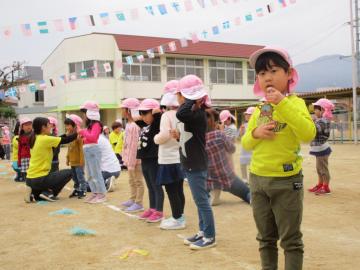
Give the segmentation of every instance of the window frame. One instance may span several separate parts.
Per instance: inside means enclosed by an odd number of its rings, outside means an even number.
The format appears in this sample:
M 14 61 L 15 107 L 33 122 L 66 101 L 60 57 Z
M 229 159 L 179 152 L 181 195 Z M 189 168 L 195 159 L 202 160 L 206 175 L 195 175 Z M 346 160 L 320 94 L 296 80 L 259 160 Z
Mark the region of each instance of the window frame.
M 133 56 L 133 61 L 135 61 L 131 65 L 127 63 L 126 58 L 126 57 L 130 55 L 126 55 L 126 54 L 122 56 L 123 62 L 122 60 L 123 67 L 122 71 L 123 75 L 122 78 L 126 81 L 134 81 L 157 82 L 161 82 L 161 61 L 160 57 L 150 58 L 145 58 L 143 62 L 139 62 L 137 58 Z M 146 68 L 150 68 L 150 79 L 149 76 L 143 76 L 143 72 Z M 133 69 L 139 69 L 138 74 L 139 75 L 132 75 L 134 74 Z M 157 77 L 155 74 L 155 69 L 158 69 L 159 74 Z M 127 74 L 127 70 L 129 70 L 129 74 Z
M 167 79 L 168 81 L 181 79 L 184 75 L 194 74 L 201 78 L 203 80 L 204 80 L 205 72 L 204 63 L 204 59 L 197 58 L 193 58 L 171 57 L 166 57 L 166 61 Z M 169 76 L 169 69 L 174 69 L 174 76 Z M 192 69 L 192 72 L 188 71 L 188 69 Z M 183 69 L 183 71 L 179 70 Z M 192 63 L 189 62 L 192 61 Z
M 209 59 L 209 75 L 210 83 L 213 84 L 222 84 L 237 85 L 241 85 L 244 83 L 243 72 L 243 67 L 242 65 L 243 61 L 219 60 L 221 59 Z M 231 82 L 229 82 L 228 78 L 228 74 L 230 74 L 233 73 Z M 216 75 L 216 81 L 213 81 L 213 76 Z M 240 78 L 237 77 L 237 73 L 241 74 Z M 219 80 L 219 73 L 221 77 Z M 211 73 L 215 72 L 215 74 Z M 224 72 L 224 76 L 222 75 Z

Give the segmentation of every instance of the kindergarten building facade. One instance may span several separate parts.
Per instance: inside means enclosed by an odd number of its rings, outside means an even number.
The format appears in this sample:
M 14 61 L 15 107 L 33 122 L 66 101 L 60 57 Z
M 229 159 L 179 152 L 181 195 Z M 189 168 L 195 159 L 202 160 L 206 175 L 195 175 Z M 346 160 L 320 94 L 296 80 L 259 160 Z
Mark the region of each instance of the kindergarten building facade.
M 160 45 L 171 43 L 175 39 L 139 36 L 95 33 L 64 39 L 45 60 L 42 64 L 43 75 L 45 82 L 56 81 L 48 86 L 44 94 L 44 107 L 56 107 L 52 112 L 56 112 L 61 123 L 66 113 L 78 112 L 81 104 L 87 100 L 95 100 L 100 104 L 102 121 L 108 125 L 116 119 L 121 118 L 121 111 L 118 109 L 123 99 L 130 97 L 135 97 L 140 99 L 149 98 L 160 99 L 164 84 L 169 80 L 178 79 L 188 74 L 195 74 L 202 78 L 208 90 L 214 106 L 222 108 L 227 107 L 239 107 L 239 105 L 253 102 L 257 100 L 252 91 L 255 78 L 255 71 L 249 68 L 248 59 L 251 54 L 262 46 L 200 41 L 194 44 L 190 40 L 187 47 L 181 47 L 180 42 L 176 41 L 177 51 L 166 50 L 161 54 L 155 49 L 153 58 L 147 58 L 146 51 L 151 48 L 156 48 Z M 141 53 L 145 56 L 144 61 L 140 61 L 134 56 Z M 129 64 L 126 60 L 126 56 L 133 56 L 133 63 Z M 111 72 L 105 70 L 104 63 L 110 64 Z M 58 80 L 62 76 L 64 80 Z

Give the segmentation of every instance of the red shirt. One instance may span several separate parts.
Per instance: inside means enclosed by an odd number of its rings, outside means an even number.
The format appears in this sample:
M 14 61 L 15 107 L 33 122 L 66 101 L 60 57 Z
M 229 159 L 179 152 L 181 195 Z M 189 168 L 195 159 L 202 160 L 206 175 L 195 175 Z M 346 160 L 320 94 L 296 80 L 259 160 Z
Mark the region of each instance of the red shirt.
M 30 139 L 29 135 L 28 135 L 22 134 L 24 135 L 20 135 L 18 139 L 19 143 L 18 144 L 18 162 L 20 165 L 21 158 L 29 158 L 31 157 L 30 152 Z

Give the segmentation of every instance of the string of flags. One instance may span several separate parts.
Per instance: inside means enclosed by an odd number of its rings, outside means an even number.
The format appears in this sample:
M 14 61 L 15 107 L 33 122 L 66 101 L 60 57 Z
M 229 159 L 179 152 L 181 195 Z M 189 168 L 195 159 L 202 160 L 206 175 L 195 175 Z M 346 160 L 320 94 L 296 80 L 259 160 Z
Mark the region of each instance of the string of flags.
M 121 59 L 116 60 L 114 64 L 117 68 L 122 69 L 124 61 L 129 65 L 134 64 L 135 59 L 140 63 L 144 62 L 146 58 L 151 59 L 156 57 L 156 54 L 161 55 L 165 54 L 167 52 L 175 52 L 178 50 L 200 42 L 200 38 L 207 40 L 211 35 L 215 36 L 220 34 L 224 31 L 230 30 L 233 26 L 237 26 L 254 21 L 256 18 L 260 18 L 272 13 L 278 8 L 285 8 L 296 3 L 296 0 L 276 0 L 277 5 L 272 2 L 263 7 L 256 8 L 254 12 L 249 12 L 242 16 L 237 16 L 231 20 L 227 20 L 217 25 L 210 27 L 210 29 L 204 30 L 200 33 L 194 32 L 189 33 L 189 38 L 186 37 L 163 44 L 156 47 L 145 50 L 145 52 L 139 52 L 132 55 L 125 56 Z M 58 80 L 65 84 L 78 79 L 88 78 L 88 73 L 91 69 L 92 77 L 97 77 L 99 73 L 99 67 L 95 65 L 95 66 L 81 70 L 79 74 L 73 73 L 61 75 L 59 76 Z M 16 97 L 18 92 L 22 93 L 27 89 L 31 92 L 35 92 L 39 89 L 44 91 L 47 87 L 47 84 L 43 79 L 38 82 L 39 87 L 34 83 L 18 86 L 18 90 L 14 87 L 8 89 L 5 93 L 5 97 Z M 113 71 L 112 64 L 108 62 L 101 65 L 104 71 L 104 72 L 108 73 Z M 54 78 L 50 78 L 49 83 L 51 87 L 56 87 L 56 81 Z M 211 2 L 217 2 L 215 0 Z
M 79 29 L 84 24 L 91 27 L 98 25 L 105 26 L 114 23 L 121 23 L 139 20 L 142 15 L 153 17 L 156 16 L 165 16 L 174 13 L 190 12 L 197 8 L 205 9 L 205 8 L 218 6 L 220 3 L 225 4 L 237 3 L 242 0 L 179 0 L 169 3 L 165 3 L 153 5 L 147 5 L 141 8 L 134 8 L 127 10 L 112 12 L 102 12 L 98 14 L 87 15 L 79 17 L 80 16 L 51 20 L 44 20 L 33 22 L 28 22 L 20 24 L 20 26 L 6 26 L 2 28 L 0 35 L 6 38 L 10 38 L 13 34 L 15 32 L 19 30 L 25 37 L 30 37 L 35 33 L 45 35 L 54 32 L 63 32 L 67 30 L 74 31 Z

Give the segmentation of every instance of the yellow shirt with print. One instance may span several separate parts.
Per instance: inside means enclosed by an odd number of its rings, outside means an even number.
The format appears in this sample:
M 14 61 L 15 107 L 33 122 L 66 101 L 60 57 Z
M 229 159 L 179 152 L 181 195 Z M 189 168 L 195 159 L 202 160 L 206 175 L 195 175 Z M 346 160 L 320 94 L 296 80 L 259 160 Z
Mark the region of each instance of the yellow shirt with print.
M 53 149 L 59 145 L 61 138 L 52 136 L 44 135 L 37 135 L 34 145 L 30 151 L 31 155 L 29 167 L 27 173 L 27 178 L 34 179 L 32 178 L 37 178 L 45 176 L 49 174 L 53 157 Z
M 250 169 L 251 173 L 259 176 L 270 177 L 285 177 L 298 174 L 302 168 L 302 158 L 300 154 L 300 142 L 309 142 L 313 140 L 316 134 L 316 128 L 303 99 L 300 98 L 295 95 L 286 96 L 278 105 L 271 104 L 270 109 L 268 104 L 263 104 L 257 107 L 249 122 L 247 130 L 241 141 L 242 146 L 244 149 L 253 151 Z M 275 133 L 275 138 L 271 140 L 267 139 L 257 139 L 253 138 L 252 133 L 257 126 L 272 120 L 276 122 Z
M 115 147 L 115 151 L 114 151 L 116 154 L 120 154 L 120 156 L 123 150 L 124 142 L 124 136 L 125 132 L 123 131 L 121 131 L 119 135 L 117 143 Z
M 113 150 L 115 153 L 115 148 L 119 138 L 120 134 L 121 133 L 117 133 L 113 131 L 109 134 L 109 140 Z
M 13 137 L 12 142 L 12 161 L 14 162 L 18 162 L 18 138 L 19 136 L 17 135 Z

